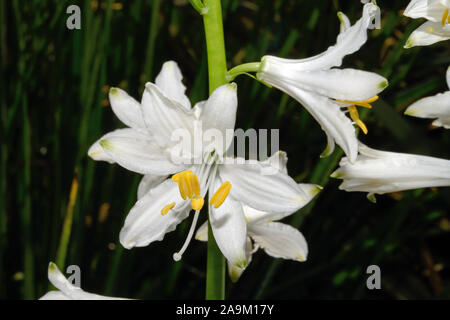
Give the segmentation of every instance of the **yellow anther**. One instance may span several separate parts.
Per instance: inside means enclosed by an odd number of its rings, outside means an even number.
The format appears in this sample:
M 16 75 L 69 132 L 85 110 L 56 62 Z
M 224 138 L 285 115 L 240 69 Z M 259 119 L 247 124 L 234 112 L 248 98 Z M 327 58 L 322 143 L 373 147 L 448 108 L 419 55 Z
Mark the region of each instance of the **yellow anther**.
M 447 20 L 449 24 L 450 22 L 449 8 L 446 8 L 442 17 L 441 23 L 442 27 L 445 27 L 445 25 L 447 22 Z
M 163 216 L 167 214 L 171 209 L 173 209 L 176 204 L 177 203 L 173 202 L 163 207 L 163 209 L 161 211 L 161 215 L 163 215 Z
M 190 170 L 185 170 L 187 171 L 183 171 L 173 175 L 172 178 L 173 181 L 178 183 L 179 182 L 181 177 L 186 174 L 188 173 L 192 173 L 192 171 Z
M 219 208 L 223 203 L 227 197 L 229 193 L 232 186 L 230 182 L 227 181 L 221 185 L 210 200 L 210 205 L 214 205 L 214 208 Z
M 191 201 L 191 206 L 193 210 L 200 211 L 202 208 L 204 204 L 204 198 L 202 197 L 198 197 L 196 198 L 192 198 Z
M 200 186 L 198 178 L 191 170 L 187 170 L 176 174 L 172 176 L 172 180 L 178 184 L 181 197 L 185 200 L 188 198 L 192 199 L 194 196 L 199 197 L 200 195 Z
M 347 108 L 349 112 L 351 119 L 360 127 L 364 134 L 367 134 L 368 132 L 367 128 L 364 123 L 360 120 L 358 112 L 356 107 L 354 105 L 347 107 Z

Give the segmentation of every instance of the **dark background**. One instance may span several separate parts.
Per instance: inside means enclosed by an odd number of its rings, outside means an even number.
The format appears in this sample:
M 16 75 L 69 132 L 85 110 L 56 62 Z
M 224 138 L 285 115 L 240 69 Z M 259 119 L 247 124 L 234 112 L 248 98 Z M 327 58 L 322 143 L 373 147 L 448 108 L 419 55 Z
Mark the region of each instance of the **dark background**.
M 65 265 L 80 265 L 82 272 L 82 288 L 95 293 L 144 299 L 204 299 L 206 248 L 205 243 L 193 242 L 181 262 L 175 263 L 171 256 L 183 244 L 190 222 L 189 218 L 161 242 L 128 251 L 121 247 L 117 237 L 126 214 L 136 200 L 136 190 L 140 176 L 117 166 L 87 158 L 87 148 L 103 134 L 122 125 L 112 112 L 107 99 L 108 86 L 120 86 L 140 101 L 145 81 L 153 81 L 165 60 L 175 60 L 180 64 L 192 103 L 207 98 L 207 64 L 202 19 L 186 1 L 90 1 L 0 0 L 1 71 L 0 86 L 1 128 L 0 199 L 0 299 L 35 299 L 49 290 L 47 264 L 56 259 L 72 181 L 76 167 L 79 186 Z M 328 158 L 318 159 L 326 144 L 326 136 L 311 116 L 294 100 L 247 77 L 237 77 L 239 101 L 237 128 L 280 128 L 282 149 L 288 152 L 290 173 L 296 180 L 321 184 L 324 188 L 317 200 L 285 220 L 304 232 L 310 248 L 309 260 L 303 263 L 273 259 L 260 250 L 236 285 L 227 280 L 227 297 L 231 299 L 445 299 L 450 297 L 449 256 L 448 252 L 450 188 L 423 189 L 378 196 L 377 204 L 371 204 L 363 193 L 348 193 L 338 190 L 339 181 L 328 178 L 343 154 L 339 148 Z M 419 98 L 447 90 L 445 72 L 450 62 L 450 42 L 406 50 L 402 48 L 410 33 L 423 22 L 401 16 L 408 1 L 379 1 L 382 12 L 382 29 L 369 32 L 369 40 L 361 50 L 345 59 L 343 66 L 376 72 L 388 78 L 391 83 L 365 118 L 370 133 L 360 139 L 369 146 L 379 149 L 428 155 L 450 159 L 450 130 L 430 128 L 431 121 L 404 116 L 404 109 Z M 258 61 L 265 53 L 300 59 L 319 53 L 335 43 L 339 30 L 338 11 L 344 11 L 353 23 L 361 17 L 362 6 L 359 0 L 313 1 L 300 0 L 248 1 L 223 0 L 226 47 L 229 67 L 245 62 Z M 366 267 L 372 264 L 380 265 L 383 289 L 370 291 L 366 287 Z M 71 4 L 80 5 L 82 12 L 82 30 L 66 29 L 66 8 Z

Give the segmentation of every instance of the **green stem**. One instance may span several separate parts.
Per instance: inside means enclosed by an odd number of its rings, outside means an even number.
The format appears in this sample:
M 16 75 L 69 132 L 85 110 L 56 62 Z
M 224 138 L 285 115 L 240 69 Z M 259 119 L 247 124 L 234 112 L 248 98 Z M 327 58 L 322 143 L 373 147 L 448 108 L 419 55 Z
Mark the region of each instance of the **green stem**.
M 220 0 L 206 0 L 203 2 L 206 9 L 203 17 L 206 41 L 208 62 L 209 90 L 210 95 L 217 87 L 227 83 L 226 75 L 227 71 L 224 39 L 221 4 Z M 207 255 L 206 300 L 221 300 L 225 299 L 225 260 L 216 243 L 210 226 L 209 227 Z
M 250 62 L 252 63 L 247 63 L 239 65 L 235 67 L 228 71 L 226 75 L 227 79 L 227 80 L 232 81 L 236 77 L 242 74 L 246 74 L 249 72 L 258 72 L 261 64 L 260 62 Z

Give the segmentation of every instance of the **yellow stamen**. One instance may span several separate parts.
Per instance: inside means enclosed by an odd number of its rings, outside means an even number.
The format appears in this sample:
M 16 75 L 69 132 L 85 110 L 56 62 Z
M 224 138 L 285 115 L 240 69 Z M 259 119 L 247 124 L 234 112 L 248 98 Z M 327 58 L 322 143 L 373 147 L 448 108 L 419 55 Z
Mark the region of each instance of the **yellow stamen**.
M 364 124 L 362 120 L 360 120 L 358 112 L 356 106 L 363 107 L 371 109 L 372 108 L 371 104 L 379 99 L 377 95 L 373 97 L 366 100 L 361 101 L 341 100 L 336 99 L 337 102 L 348 104 L 352 104 L 346 108 L 348 109 L 351 118 L 355 123 L 357 125 L 360 127 L 364 134 L 367 134 L 368 132 L 366 125 Z
M 173 175 L 172 178 L 173 181 L 178 183 L 180 181 L 180 177 L 188 173 L 192 173 L 192 171 L 190 170 L 185 170 L 187 171 L 183 171 Z
M 360 127 L 364 134 L 367 134 L 368 132 L 367 128 L 364 123 L 360 120 L 358 112 L 356 107 L 354 105 L 347 107 L 347 108 L 349 112 L 351 119 Z
M 225 183 L 220 186 L 213 196 L 210 201 L 210 205 L 214 205 L 214 208 L 219 208 L 223 203 L 227 197 L 229 193 L 232 186 L 230 182 L 226 181 Z
M 191 201 L 191 206 L 193 210 L 200 211 L 202 208 L 204 204 L 204 198 L 202 197 L 198 197 L 196 198 L 192 198 Z
M 450 22 L 449 8 L 446 8 L 442 17 L 442 19 L 441 24 L 443 28 L 447 22 L 447 19 L 449 24 Z
M 369 99 L 363 101 L 359 101 L 341 100 L 335 100 L 342 103 L 346 103 L 351 104 L 357 106 L 363 107 L 371 109 L 372 107 L 370 104 L 378 100 L 379 98 L 377 95 Z
M 163 216 L 167 214 L 171 209 L 173 209 L 176 203 L 174 202 L 171 203 L 163 207 L 163 209 L 161 211 L 161 215 L 163 215 Z

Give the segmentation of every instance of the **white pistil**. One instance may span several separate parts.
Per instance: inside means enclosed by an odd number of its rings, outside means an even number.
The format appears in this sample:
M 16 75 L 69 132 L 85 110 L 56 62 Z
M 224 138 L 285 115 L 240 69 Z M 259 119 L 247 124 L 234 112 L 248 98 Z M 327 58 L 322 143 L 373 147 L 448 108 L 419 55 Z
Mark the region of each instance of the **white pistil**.
M 180 261 L 182 257 L 183 254 L 187 248 L 191 240 L 194 233 L 195 228 L 198 220 L 199 215 L 199 211 L 197 210 L 195 213 L 189 232 L 187 237 L 181 249 L 177 252 L 173 254 L 173 259 L 176 261 Z

